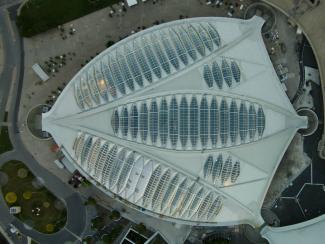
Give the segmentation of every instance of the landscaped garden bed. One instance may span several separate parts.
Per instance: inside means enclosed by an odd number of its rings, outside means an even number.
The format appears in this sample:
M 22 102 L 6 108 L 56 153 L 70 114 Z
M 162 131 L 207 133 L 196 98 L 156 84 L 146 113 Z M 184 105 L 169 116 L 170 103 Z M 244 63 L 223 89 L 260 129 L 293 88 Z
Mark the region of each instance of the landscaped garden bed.
M 42 185 L 22 162 L 18 161 L 9 161 L 1 167 L 0 172 L 2 180 L 0 181 L 2 193 L 4 198 L 7 203 L 8 207 L 16 206 L 21 207 L 21 212 L 15 215 L 19 219 L 36 230 L 43 233 L 51 233 L 59 231 L 66 223 L 66 210 L 65 205 L 62 201 L 58 199 Z

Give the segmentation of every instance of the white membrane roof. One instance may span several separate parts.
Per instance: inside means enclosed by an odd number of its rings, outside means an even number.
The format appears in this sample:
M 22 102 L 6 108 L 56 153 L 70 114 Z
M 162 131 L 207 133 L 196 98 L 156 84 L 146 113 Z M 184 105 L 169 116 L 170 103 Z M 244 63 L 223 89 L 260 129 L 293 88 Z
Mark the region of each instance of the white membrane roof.
M 67 157 L 76 165 L 83 174 L 98 185 L 105 193 L 118 195 L 146 213 L 174 221 L 204 225 L 225 225 L 247 223 L 257 226 L 263 223 L 260 213 L 262 203 L 273 176 L 282 157 L 297 130 L 306 126 L 306 119 L 298 116 L 284 92 L 265 48 L 261 34 L 263 19 L 256 17 L 249 20 L 210 17 L 179 20 L 153 27 L 135 34 L 121 41 L 103 52 L 77 73 L 64 90 L 50 111 L 43 115 L 43 130 L 50 132 Z

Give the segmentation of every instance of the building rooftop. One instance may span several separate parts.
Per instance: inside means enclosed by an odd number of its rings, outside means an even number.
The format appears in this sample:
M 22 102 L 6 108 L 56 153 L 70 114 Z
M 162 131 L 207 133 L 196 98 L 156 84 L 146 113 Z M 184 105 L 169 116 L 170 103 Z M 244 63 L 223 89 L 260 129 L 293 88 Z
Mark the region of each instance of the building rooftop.
M 104 51 L 77 73 L 64 90 L 50 111 L 43 115 L 43 129 L 50 132 L 65 154 L 79 170 L 108 195 L 116 194 L 148 214 L 174 221 L 198 225 L 228 225 L 246 223 L 257 226 L 264 222 L 260 214 L 262 203 L 273 176 L 282 157 L 297 130 L 306 127 L 306 118 L 297 115 L 283 89 L 267 53 L 261 34 L 263 19 L 258 17 L 247 20 L 209 17 L 180 20 L 153 27 L 130 36 Z

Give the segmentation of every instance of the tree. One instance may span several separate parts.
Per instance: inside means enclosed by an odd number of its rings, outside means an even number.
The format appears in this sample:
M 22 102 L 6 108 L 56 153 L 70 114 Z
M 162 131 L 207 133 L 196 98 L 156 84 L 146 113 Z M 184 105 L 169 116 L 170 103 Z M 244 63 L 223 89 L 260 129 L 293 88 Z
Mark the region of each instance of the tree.
M 134 226 L 134 229 L 139 233 L 144 235 L 146 232 L 147 228 L 146 227 L 143 223 L 139 223 L 138 225 Z
M 12 204 L 16 202 L 17 200 L 17 194 L 14 192 L 8 192 L 5 197 L 5 201 L 6 199 L 7 203 Z
M 118 220 L 120 218 L 120 214 L 117 210 L 113 210 L 110 216 L 111 219 L 114 220 Z

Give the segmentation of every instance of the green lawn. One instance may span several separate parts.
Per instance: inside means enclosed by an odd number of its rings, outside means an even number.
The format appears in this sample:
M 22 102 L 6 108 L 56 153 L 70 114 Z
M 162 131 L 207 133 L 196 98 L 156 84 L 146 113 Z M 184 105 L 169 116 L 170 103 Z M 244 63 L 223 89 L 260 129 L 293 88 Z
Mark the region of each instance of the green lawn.
M 29 0 L 23 7 L 20 15 L 17 19 L 17 24 L 22 36 L 29 37 L 34 35 L 56 27 L 67 22 L 72 20 L 83 16 L 100 9 L 114 4 L 120 1 L 118 0 Z
M 8 127 L 4 126 L 2 127 L 0 127 L 0 154 L 1 154 L 8 151 L 12 150 L 12 145 L 10 141 L 8 131 Z
M 54 203 L 59 200 L 51 193 L 47 189 L 43 187 L 39 189 L 35 188 L 32 184 L 32 182 L 35 178 L 34 176 L 22 162 L 16 161 L 9 161 L 2 166 L 1 171 L 8 175 L 8 182 L 1 188 L 4 198 L 8 192 L 14 192 L 17 196 L 17 202 L 10 204 L 8 202 L 8 206 L 21 206 L 22 212 L 16 216 L 21 220 L 31 226 L 38 231 L 45 233 L 49 233 L 56 232 L 64 226 L 66 221 L 66 211 L 65 206 L 62 210 L 57 209 Z M 26 169 L 29 172 L 25 178 L 18 178 L 17 171 L 22 168 Z M 23 192 L 31 192 L 31 198 L 27 200 L 23 197 Z M 32 209 L 40 208 L 39 216 L 32 212 Z M 47 229 L 47 225 L 51 224 L 54 228 L 51 230 Z

